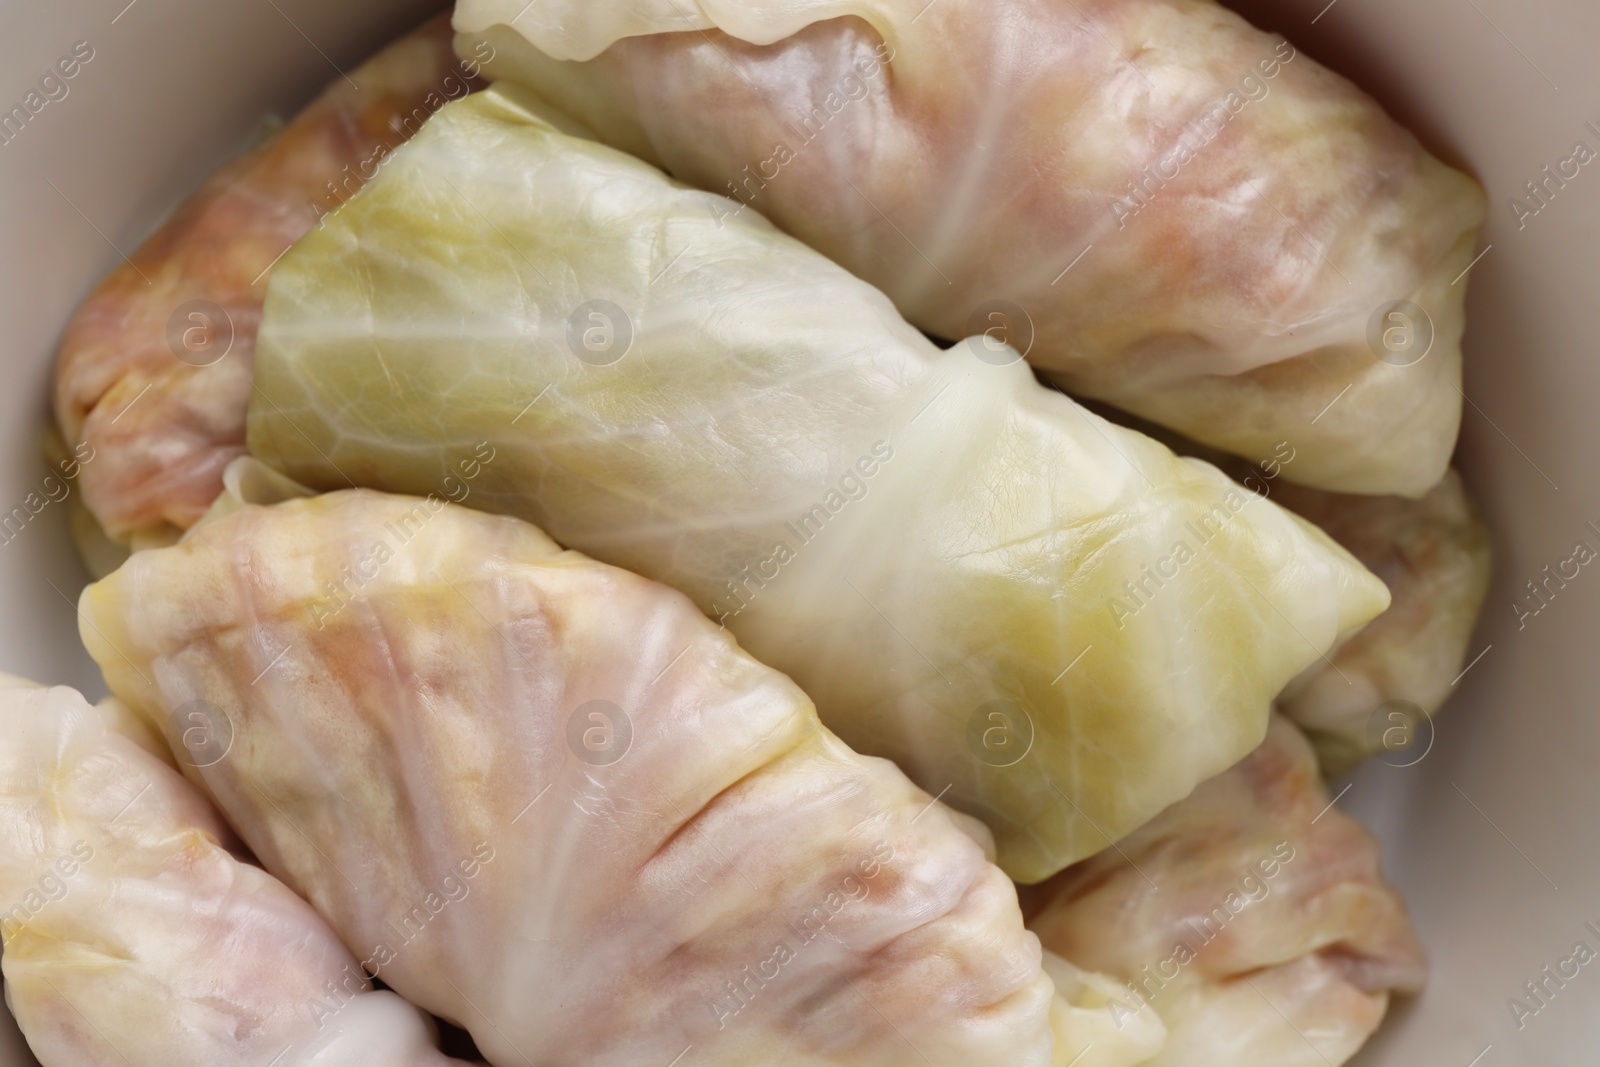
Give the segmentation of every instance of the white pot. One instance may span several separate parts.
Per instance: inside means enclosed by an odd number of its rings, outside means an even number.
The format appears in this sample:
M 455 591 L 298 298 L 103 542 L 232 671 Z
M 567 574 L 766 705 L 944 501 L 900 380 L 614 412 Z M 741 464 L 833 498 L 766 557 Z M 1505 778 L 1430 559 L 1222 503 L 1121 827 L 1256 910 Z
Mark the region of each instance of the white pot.
M 1568 957 L 1581 939 L 1600 952 L 1600 866 L 1600 836 L 1590 832 L 1600 805 L 1600 646 L 1600 568 L 1587 568 L 1522 627 L 1512 601 L 1545 566 L 1567 559 L 1580 538 L 1600 550 L 1600 214 L 1600 162 L 1587 167 L 1521 228 L 1508 200 L 1582 141 L 1600 150 L 1600 7 L 1591 0 L 1545 0 L 1534 10 L 1508 0 L 1299 0 L 1244 0 L 1245 14 L 1362 83 L 1445 158 L 1479 174 L 1492 195 L 1487 254 L 1470 272 L 1467 408 L 1460 462 L 1484 503 L 1496 539 L 1496 579 L 1472 654 L 1489 649 L 1460 681 L 1427 758 L 1407 769 L 1371 764 L 1356 775 L 1339 803 L 1383 836 L 1388 872 L 1407 894 L 1434 963 L 1431 988 L 1401 1008 L 1359 1063 L 1449 1067 L 1600 1063 L 1600 961 L 1536 1002 L 1522 988 Z M 0 152 L 0 315 L 7 374 L 0 392 L 0 514 L 21 503 L 46 474 L 40 455 L 53 344 L 75 305 L 206 173 L 243 146 L 266 113 L 290 114 L 333 75 L 426 14 L 427 2 L 244 0 L 227 5 L 188 0 L 76 0 L 47 4 L 0 0 L 0 114 L 12 107 L 82 41 L 94 55 Z M 73 602 L 84 581 L 67 538 L 64 507 L 52 503 L 0 549 L 0 670 L 104 691 L 76 636 Z M 0 1067 L 33 1064 L 0 1011 Z M 1540 1011 L 1514 1020 L 1509 998 Z

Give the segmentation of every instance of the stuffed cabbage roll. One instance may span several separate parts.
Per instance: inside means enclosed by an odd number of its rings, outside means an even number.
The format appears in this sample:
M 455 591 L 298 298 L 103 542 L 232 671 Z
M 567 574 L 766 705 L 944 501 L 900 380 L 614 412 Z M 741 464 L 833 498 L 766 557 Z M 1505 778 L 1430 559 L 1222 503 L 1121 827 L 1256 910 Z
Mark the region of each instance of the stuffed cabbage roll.
M 534 520 L 562 543 L 684 591 L 763 661 L 791 675 L 817 702 L 825 721 L 857 750 L 894 759 L 923 788 L 984 819 L 998 835 L 1001 866 L 1017 879 L 1035 882 L 1118 838 L 1260 743 L 1270 700 L 1292 676 L 1388 603 L 1382 584 L 1312 526 L 1243 492 L 1216 470 L 1107 423 L 1036 382 L 1024 363 L 995 361 L 985 342 L 941 352 L 899 317 L 884 296 L 751 213 L 719 224 L 711 195 L 674 185 L 652 167 L 543 122 L 521 91 L 498 87 L 445 107 L 364 191 L 292 250 L 274 271 L 260 341 L 248 441 L 255 456 L 319 490 L 355 485 L 444 497 Z
M 1331 663 L 1315 663 L 1280 695 L 1275 706 L 1306 731 L 1329 778 L 1342 774 L 1367 757 L 1399 745 L 1426 744 L 1431 734 L 1417 716 L 1431 716 L 1444 704 L 1473 650 L 1469 646 L 1492 576 L 1489 533 L 1458 472 L 1453 470 L 1421 500 L 1331 494 L 1283 483 L 1272 489 L 1276 501 L 1324 529 L 1384 581 L 1392 594 L 1390 607 L 1330 655 Z M 1395 759 L 1422 758 L 1421 752 Z
M 1378 844 L 1363 828 L 1331 806 L 1310 747 L 1292 724 L 1275 716 L 1265 743 L 1236 767 L 1211 781 L 1122 842 L 1118 852 L 1102 853 L 1024 894 L 1030 925 L 1047 947 L 1122 980 L 1118 1012 L 1153 1006 L 1169 1027 L 1169 1041 L 1149 1067 L 1326 1067 L 1346 1062 L 1381 1022 L 1391 991 L 1416 992 L 1425 980 L 1425 961 L 1400 896 L 1382 880 Z
M 885 291 L 916 326 L 951 340 L 987 329 L 1008 335 L 1036 366 L 1075 393 L 1104 400 L 1226 450 L 1259 460 L 1286 436 L 1301 450 L 1290 479 L 1346 492 L 1422 495 L 1444 474 L 1458 431 L 1463 282 L 1486 201 L 1476 182 L 1438 162 L 1356 87 L 1209 0 L 654 0 L 638 4 L 577 0 L 459 0 L 455 19 L 463 55 L 489 41 L 497 52 L 485 73 L 528 84 L 607 140 L 729 200 L 706 204 L 719 219 L 758 211 Z
M 21 688 L 0 679 L 0 905 L 7 1001 L 43 1067 L 366 1067 L 462 1067 L 437 1051 L 432 1020 L 391 992 L 378 992 L 324 920 L 276 879 L 236 858 L 237 841 L 217 813 L 196 789 L 150 750 L 161 742 L 113 700 L 94 708 L 72 689 Z
M 678 592 L 561 549 L 532 525 L 426 499 L 355 490 L 269 505 L 223 504 L 179 546 L 139 554 L 83 595 L 83 635 L 113 689 L 154 723 L 198 705 L 228 732 L 227 753 L 190 766 L 267 867 L 309 898 L 373 974 L 415 1003 L 466 1029 L 493 1064 L 666 1065 L 692 1048 L 694 1064 L 895 1065 L 922 1060 L 940 1067 L 1053 1065 L 1079 1011 L 1105 1030 L 1105 979 L 1084 983 L 1076 1002 L 1058 1002 L 1008 880 L 986 859 L 987 831 L 914 787 L 890 762 L 858 756 L 820 725 L 809 699 L 786 677 L 754 661 Z M 1128 1065 L 1159 1050 L 1163 1030 L 1150 1012 L 1129 1033 Z
M 480 55 L 458 64 L 450 49 L 449 27 L 442 17 L 403 38 L 331 86 L 271 141 L 219 170 L 125 263 L 99 284 L 68 325 L 59 348 L 54 382 L 55 415 L 61 434 L 77 453 L 73 466 L 85 505 L 104 531 L 75 520 L 75 533 L 97 575 L 118 559 L 106 540 L 126 548 L 168 543 L 200 517 L 220 492 L 223 468 L 245 450 L 245 411 L 250 388 L 254 346 L 269 269 L 283 251 L 370 179 L 389 151 L 409 137 L 446 100 L 469 92 Z

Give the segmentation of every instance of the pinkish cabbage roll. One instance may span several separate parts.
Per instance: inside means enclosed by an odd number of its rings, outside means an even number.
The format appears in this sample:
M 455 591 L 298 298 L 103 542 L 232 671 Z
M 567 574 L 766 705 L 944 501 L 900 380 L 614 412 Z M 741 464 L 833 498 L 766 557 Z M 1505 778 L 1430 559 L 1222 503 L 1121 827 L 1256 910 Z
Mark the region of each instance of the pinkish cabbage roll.
M 1036 938 L 1024 929 L 1013 885 L 988 861 L 989 833 L 914 787 L 890 762 L 855 755 L 819 723 L 811 703 L 789 679 L 755 661 L 678 592 L 559 548 L 532 525 L 426 499 L 355 490 L 262 506 L 226 500 L 181 545 L 141 553 L 83 595 L 84 637 L 114 689 L 153 723 L 198 706 L 228 744 L 187 762 L 268 868 L 309 898 L 373 974 L 416 1003 L 468 1031 L 493 1064 L 667 1065 L 690 1049 L 696 1065 L 820 1067 L 1059 1067 L 1102 1035 L 1115 1067 L 1131 1067 L 1159 1049 L 1165 1032 L 1152 1011 L 1111 1037 L 1106 979 L 1048 960 L 1070 986 L 1057 996 Z M 230 472 L 230 494 L 254 491 Z
M 1366 830 L 1334 808 L 1319 777 L 1314 752 L 1292 724 L 1275 716 L 1266 742 L 1239 765 L 1205 784 L 1119 845 L 1024 893 L 1030 925 L 1048 948 L 1123 981 L 1114 1015 L 1153 1006 L 1169 1029 L 1169 1041 L 1148 1067 L 1326 1067 L 1347 1061 L 1380 1024 L 1392 992 L 1416 992 L 1425 980 L 1425 960 L 1400 895 L 1382 879 L 1378 844 Z
M 218 170 L 122 265 L 100 283 L 68 323 L 58 352 L 53 391 L 61 471 L 76 480 L 90 518 L 75 513 L 75 535 L 94 573 L 105 574 L 130 548 L 169 543 L 204 514 L 221 491 L 223 468 L 245 452 L 245 415 L 251 387 L 255 342 L 270 269 L 283 252 L 371 178 L 389 151 L 405 141 L 443 102 L 469 93 L 481 54 L 458 63 L 451 51 L 449 28 L 438 18 L 392 44 L 331 86 L 269 142 Z
M 1422 495 L 1442 477 L 1459 429 L 1463 289 L 1486 199 L 1475 181 L 1439 163 L 1356 87 L 1210 0 L 652 0 L 625 4 L 571 0 L 460 0 L 455 17 L 464 55 L 487 40 L 497 52 L 486 73 L 529 85 L 608 141 L 730 201 L 707 206 L 721 218 L 757 211 L 887 292 L 914 325 L 951 341 L 982 332 L 1010 341 L 1058 383 L 1254 460 L 1289 436 L 1303 456 L 1288 477 L 1335 491 Z
M 165 751 L 160 739 L 114 700 L 92 707 L 76 691 L 25 686 L 0 678 L 0 956 L 6 982 L 6 1000 L 43 1067 L 465 1067 L 440 1053 L 431 1019 L 392 992 L 376 991 L 357 961 L 310 906 L 273 877 L 237 858 L 239 843 L 207 800 L 154 751 Z

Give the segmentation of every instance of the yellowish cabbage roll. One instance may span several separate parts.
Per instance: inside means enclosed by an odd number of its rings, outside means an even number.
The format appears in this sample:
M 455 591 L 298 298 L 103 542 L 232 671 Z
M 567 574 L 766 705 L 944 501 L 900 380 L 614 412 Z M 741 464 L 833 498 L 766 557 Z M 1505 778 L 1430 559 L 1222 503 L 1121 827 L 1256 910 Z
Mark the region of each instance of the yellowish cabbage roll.
M 531 519 L 562 543 L 684 591 L 762 661 L 788 673 L 816 700 L 825 722 L 858 751 L 894 759 L 921 787 L 991 825 L 1007 873 L 1034 882 L 1106 846 L 1256 747 L 1281 686 L 1388 603 L 1382 584 L 1315 528 L 1242 490 L 1214 468 L 1101 420 L 981 345 L 938 351 L 877 291 L 751 213 L 718 222 L 714 196 L 675 185 L 647 164 L 553 128 L 517 90 L 498 87 L 445 107 L 358 196 L 292 250 L 274 271 L 260 338 L 248 441 L 259 458 L 318 490 L 357 485 L 442 497 Z

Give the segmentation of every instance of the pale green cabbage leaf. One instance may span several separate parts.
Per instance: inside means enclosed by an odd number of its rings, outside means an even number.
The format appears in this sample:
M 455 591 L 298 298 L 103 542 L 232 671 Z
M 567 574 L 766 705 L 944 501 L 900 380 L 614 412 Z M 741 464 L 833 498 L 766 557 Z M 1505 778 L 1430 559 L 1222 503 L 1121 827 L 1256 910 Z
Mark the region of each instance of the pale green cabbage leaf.
M 1004 870 L 1034 882 L 1106 846 L 1260 743 L 1270 701 L 1283 684 L 1388 604 L 1385 587 L 1315 528 L 1238 488 L 1214 468 L 1108 423 L 1038 383 L 1011 350 L 981 337 L 942 352 L 903 321 L 883 295 L 749 212 L 727 219 L 717 198 L 676 185 L 645 163 L 554 129 L 519 90 L 499 87 L 447 107 L 350 203 L 295 247 L 274 270 L 260 336 L 248 444 L 264 461 L 319 490 L 356 485 L 447 497 L 535 521 L 560 543 L 681 589 L 763 661 L 791 675 L 853 748 L 894 759 L 924 788 L 992 826 Z

